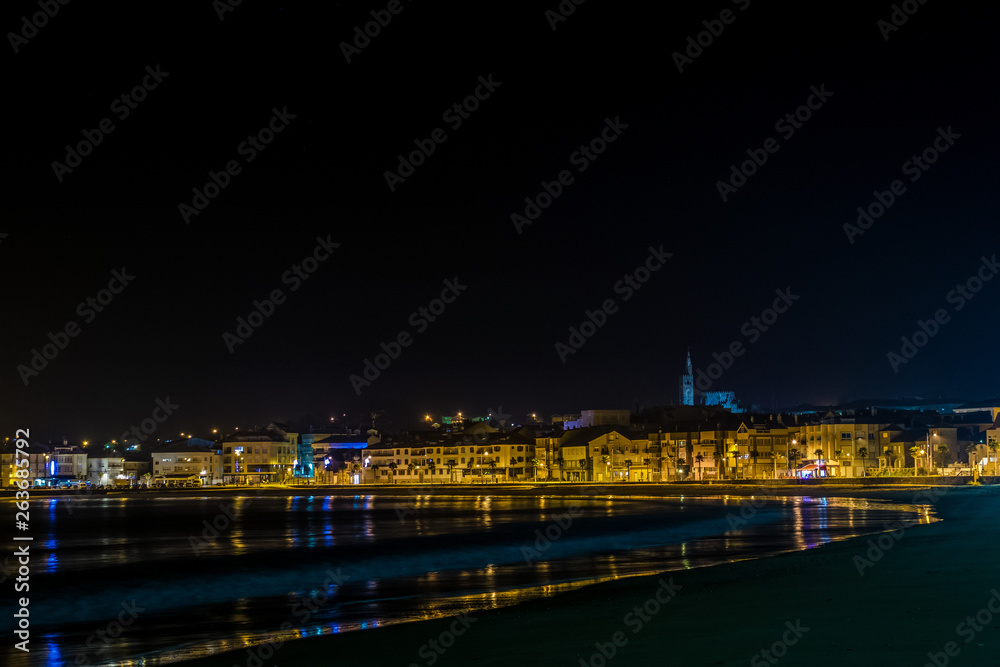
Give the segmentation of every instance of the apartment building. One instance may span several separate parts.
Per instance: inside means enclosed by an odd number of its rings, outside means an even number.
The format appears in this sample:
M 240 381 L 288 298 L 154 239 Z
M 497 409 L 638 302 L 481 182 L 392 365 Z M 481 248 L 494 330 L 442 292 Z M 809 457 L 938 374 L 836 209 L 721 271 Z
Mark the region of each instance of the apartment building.
M 651 481 L 660 477 L 659 445 L 655 447 L 655 456 L 650 450 L 650 441 L 647 437 L 631 432 L 624 426 L 603 425 L 586 427 L 567 431 L 557 438 L 550 436 L 535 439 L 536 458 L 552 470 L 556 479 L 564 481 L 591 481 L 600 482 L 623 481 Z
M 272 422 L 267 427 L 242 432 L 237 431 L 224 437 L 222 444 L 222 473 L 225 483 L 251 484 L 272 483 L 286 483 L 294 477 L 294 462 L 298 452 L 298 434 L 287 431 L 284 425 Z
M 690 470 L 695 479 L 700 481 L 715 480 L 734 477 L 738 450 L 738 425 L 728 425 L 720 419 L 710 429 L 703 425 L 697 434 L 697 438 L 692 447 Z
M 885 458 L 887 449 L 890 453 L 889 458 L 894 459 L 903 457 L 899 444 L 892 442 L 886 431 L 891 425 L 887 418 L 863 415 L 857 416 L 842 416 L 829 413 L 816 421 L 799 426 L 797 448 L 805 459 L 823 459 L 833 475 L 845 477 L 859 477 L 864 475 L 865 468 L 878 466 L 880 458 Z
M 152 451 L 153 482 L 199 481 L 203 485 L 220 484 L 224 477 L 222 459 L 215 447 L 203 444 L 190 444 L 183 440 L 163 444 Z
M 49 459 L 48 472 L 49 477 L 62 481 L 82 481 L 88 477 L 88 455 L 83 449 L 75 445 L 70 445 L 65 440 L 63 445 L 52 446 Z M 50 462 L 55 461 L 55 466 Z
M 117 480 L 125 479 L 124 472 L 124 457 L 112 454 L 107 455 L 103 454 L 87 455 L 87 478 L 92 484 L 102 486 L 112 486 L 116 484 Z
M 750 417 L 739 426 L 736 435 L 736 477 L 742 479 L 776 478 L 784 475 L 791 475 L 795 469 L 794 456 L 791 451 L 795 439 L 783 423 L 771 417 Z

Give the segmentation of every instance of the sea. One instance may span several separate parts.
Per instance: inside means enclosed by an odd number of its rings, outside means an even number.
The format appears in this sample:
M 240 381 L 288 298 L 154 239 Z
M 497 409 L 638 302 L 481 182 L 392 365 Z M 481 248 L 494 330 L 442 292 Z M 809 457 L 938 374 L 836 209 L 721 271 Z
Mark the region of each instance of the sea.
M 694 568 L 814 548 L 833 541 L 886 531 L 903 523 L 937 521 L 930 507 L 852 498 L 743 496 L 683 497 L 553 496 L 449 495 L 445 487 L 395 495 L 265 495 L 117 496 L 32 499 L 28 542 L 17 542 L 1 555 L 4 595 L 0 599 L 6 640 L 0 650 L 0 663 L 13 666 L 112 665 L 163 665 L 226 651 L 320 635 L 353 632 L 511 605 L 610 580 Z M 16 649 L 12 618 L 18 597 L 29 598 L 29 653 Z M 13 592 L 18 566 L 14 548 L 30 544 L 28 592 Z M 3 500 L 8 507 L 13 526 L 14 503 Z

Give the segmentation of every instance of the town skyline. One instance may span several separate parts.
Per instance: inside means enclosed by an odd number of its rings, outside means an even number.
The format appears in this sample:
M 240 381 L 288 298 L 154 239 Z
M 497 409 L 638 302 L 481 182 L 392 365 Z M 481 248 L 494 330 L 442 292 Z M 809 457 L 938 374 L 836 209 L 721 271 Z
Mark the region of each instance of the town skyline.
M 655 408 L 636 415 L 627 410 L 595 409 L 543 419 L 534 414 L 525 426 L 503 414 L 441 416 L 440 421 L 426 414 L 422 428 L 393 432 L 375 429 L 325 429 L 300 432 L 291 425 L 274 422 L 202 438 L 192 433 L 151 441 L 136 440 L 47 445 L 26 438 L 17 445 L 26 451 L 26 470 L 18 469 L 10 441 L 4 443 L 2 464 L 6 487 L 16 482 L 15 474 L 42 488 L 93 485 L 105 490 L 244 485 L 278 485 L 284 488 L 319 485 L 535 482 L 658 482 L 834 477 L 839 478 L 988 474 L 1000 451 L 1000 400 L 953 406 L 939 405 L 943 412 L 906 406 L 785 414 L 749 414 L 714 405 L 686 405 Z
M 149 417 L 123 428 L 97 429 L 52 429 L 43 423 L 30 426 L 39 434 L 33 440 L 55 444 L 64 441 L 73 444 L 120 441 L 132 439 L 142 442 L 161 442 L 189 435 L 209 439 L 272 422 L 292 425 L 297 432 L 342 433 L 353 431 L 364 433 L 373 426 L 372 412 L 351 414 L 311 413 L 288 417 L 272 414 L 269 419 L 260 416 L 240 423 L 220 427 L 221 420 L 194 426 L 170 425 L 161 429 L 152 415 L 160 411 L 155 406 Z M 913 407 L 934 411 L 941 405 L 958 406 L 991 402 L 989 397 L 978 397 L 969 401 L 965 397 L 947 396 L 925 397 L 902 397 L 864 398 L 826 405 L 821 405 L 804 402 L 791 406 L 744 405 L 741 401 L 735 414 L 758 415 L 778 414 L 785 415 L 849 411 L 865 412 L 873 407 L 892 410 Z M 503 403 L 497 403 L 495 408 L 489 407 L 468 412 L 458 409 L 448 411 L 432 410 L 409 410 L 403 418 L 375 411 L 374 423 L 379 426 L 386 421 L 391 425 L 391 432 L 416 430 L 427 427 L 430 422 L 438 422 L 443 417 L 453 417 L 464 414 L 471 418 L 488 418 L 494 409 L 501 411 L 510 424 L 533 426 L 551 425 L 553 416 L 572 415 L 573 411 L 506 410 Z M 663 404 L 640 403 L 640 411 L 684 407 L 680 401 Z M 634 399 L 632 406 L 626 406 L 624 401 L 618 403 L 625 409 L 635 412 Z M 703 400 L 704 393 L 699 390 L 694 395 Z M 695 402 L 694 407 L 714 407 Z M 148 429 L 143 431 L 142 421 L 147 421 Z

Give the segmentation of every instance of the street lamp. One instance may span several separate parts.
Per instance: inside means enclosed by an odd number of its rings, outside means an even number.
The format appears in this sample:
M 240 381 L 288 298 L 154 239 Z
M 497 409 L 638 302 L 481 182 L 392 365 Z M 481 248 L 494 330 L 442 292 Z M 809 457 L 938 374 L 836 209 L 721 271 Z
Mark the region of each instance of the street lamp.
M 790 456 L 790 450 L 786 449 L 786 461 L 786 465 L 788 469 L 789 474 L 791 474 L 790 463 L 791 463 Z M 797 440 L 793 438 L 790 443 L 792 446 L 797 445 Z

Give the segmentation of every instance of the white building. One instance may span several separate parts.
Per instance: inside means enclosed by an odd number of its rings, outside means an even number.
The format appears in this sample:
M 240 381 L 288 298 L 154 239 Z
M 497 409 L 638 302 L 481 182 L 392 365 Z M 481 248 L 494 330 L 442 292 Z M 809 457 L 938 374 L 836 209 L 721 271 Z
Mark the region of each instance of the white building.
M 223 472 L 222 465 L 222 458 L 212 447 L 202 444 L 192 445 L 184 440 L 159 445 L 152 453 L 153 463 L 153 482 L 175 482 L 197 480 L 203 485 L 208 485 L 222 483 Z
M 87 456 L 87 464 L 88 478 L 91 483 L 95 485 L 114 485 L 118 479 L 124 479 L 124 458 L 119 456 L 95 457 Z

